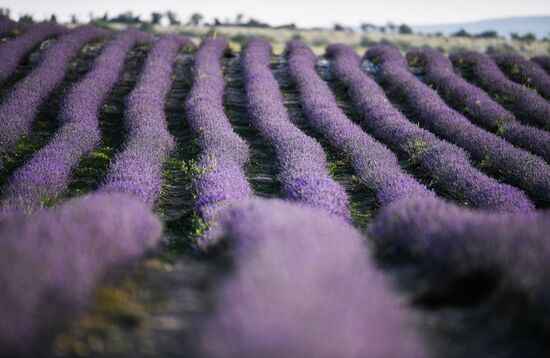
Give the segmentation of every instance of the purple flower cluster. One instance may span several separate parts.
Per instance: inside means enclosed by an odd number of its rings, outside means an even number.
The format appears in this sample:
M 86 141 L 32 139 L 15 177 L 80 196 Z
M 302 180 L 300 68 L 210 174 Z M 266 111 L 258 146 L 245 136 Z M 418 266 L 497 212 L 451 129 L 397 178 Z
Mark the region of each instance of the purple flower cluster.
M 496 64 L 514 80 L 525 85 L 536 89 L 539 94 L 547 99 L 550 99 L 550 75 L 539 65 L 535 62 L 526 59 L 519 55 L 511 54 L 501 54 L 492 57 Z
M 3 37 L 8 36 L 14 32 L 16 30 L 25 30 L 30 27 L 29 25 L 22 23 L 16 22 L 10 19 L 1 19 L 0 22 L 0 36 Z
M 19 353 L 22 357 L 31 355 L 30 350 L 39 350 L 68 316 L 87 304 L 95 283 L 102 278 L 107 270 L 126 264 L 137 259 L 158 242 L 162 232 L 162 223 L 143 203 L 122 194 L 94 194 L 71 200 L 54 209 L 45 209 L 30 215 L 15 214 L 0 224 L 0 286 L 2 290 L 0 297 L 0 309 L 2 316 L 0 323 L 0 350 L 4 354 Z
M 439 200 L 425 198 L 401 201 L 383 209 L 370 225 L 368 234 L 374 241 L 380 255 L 408 261 L 427 268 L 424 272 L 429 279 L 436 280 L 438 276 L 442 276 L 446 283 L 471 275 L 487 275 L 496 281 L 494 287 L 502 294 L 500 298 L 512 297 L 512 304 L 517 308 L 518 304 L 525 304 L 525 308 L 520 309 L 524 318 L 529 308 L 533 308 L 535 320 L 544 320 L 544 326 L 548 328 L 550 321 L 550 289 L 548 285 L 550 278 L 550 211 L 539 211 L 530 215 L 524 215 L 517 213 L 501 213 L 474 211 Z
M 44 22 L 33 26 L 23 34 L 2 44 L 0 47 L 0 83 L 4 81 L 10 76 L 14 74 L 23 57 L 30 53 L 35 48 L 46 39 L 63 34 L 68 31 L 63 26 L 48 22 Z
M 535 56 L 531 58 L 531 61 L 536 63 L 544 69 L 549 73 L 550 73 L 550 56 L 546 55 L 542 55 L 538 56 Z
M 221 223 L 224 236 L 231 244 L 237 271 L 221 288 L 216 311 L 201 329 L 201 341 L 208 356 L 217 357 L 428 357 L 427 348 L 414 329 L 414 317 L 397 293 L 390 288 L 384 275 L 377 270 L 362 242 L 362 237 L 356 230 L 322 211 L 278 200 L 262 200 L 258 199 L 231 209 Z
M 116 156 L 115 160 L 111 165 L 105 182 L 99 190 L 109 192 L 125 192 L 135 195 L 152 207 L 161 189 L 162 181 L 162 169 L 165 161 L 170 152 L 175 148 L 175 143 L 168 130 L 164 112 L 166 95 L 170 89 L 172 76 L 172 65 L 182 46 L 191 44 L 190 40 L 186 37 L 175 34 L 168 34 L 155 41 L 145 61 L 144 67 L 136 85 L 126 100 L 124 118 L 128 136 L 124 150 Z
M 457 110 L 463 112 L 476 124 L 495 132 L 513 144 L 528 150 L 550 162 L 550 133 L 540 129 L 522 124 L 515 118 L 513 114 L 491 99 L 489 95 L 477 86 L 471 84 L 455 73 L 451 62 L 446 56 L 432 49 L 420 49 L 407 52 L 407 58 L 410 64 L 422 67 L 427 82 L 433 85 L 446 101 Z
M 269 67 L 271 52 L 271 45 L 266 40 L 254 39 L 249 42 L 242 54 L 242 64 L 249 110 L 253 124 L 267 141 L 275 149 L 279 168 L 278 178 L 283 184 L 283 191 L 289 199 L 315 207 L 321 208 L 327 212 L 343 218 L 347 221 L 351 221 L 348 198 L 345 190 L 328 175 L 326 156 L 320 144 L 314 139 L 306 135 L 290 121 L 289 115 L 283 103 L 283 99 L 277 82 Z
M 509 80 L 496 64 L 489 56 L 475 52 L 460 52 L 449 55 L 451 60 L 455 66 L 468 69 L 478 83 L 486 90 L 491 93 L 502 103 L 509 104 L 516 115 L 521 119 L 525 119 L 545 129 L 550 130 L 550 103 L 529 88 Z
M 228 41 L 220 37 L 204 39 L 194 57 L 194 83 L 186 101 L 186 113 L 191 128 L 198 136 L 198 143 L 200 148 L 199 165 L 202 171 L 196 183 L 196 190 L 198 198 L 197 209 L 204 220 L 210 224 L 214 224 L 227 208 L 236 202 L 248 199 L 251 194 L 251 188 L 247 180 L 244 167 L 249 158 L 249 148 L 246 142 L 235 133 L 223 109 L 224 81 L 220 62 Z
M 82 26 L 61 37 L 58 41 L 46 49 L 38 65 L 23 79 L 17 83 L 3 99 L 0 109 L 0 150 L 12 150 L 21 137 L 27 134 L 30 130 L 32 122 L 40 107 L 48 97 L 51 92 L 60 84 L 65 75 L 69 62 L 87 42 L 108 38 L 112 33 L 106 30 L 89 26 Z
M 327 84 L 319 77 L 315 70 L 316 62 L 316 57 L 309 47 L 300 41 L 290 41 L 286 48 L 290 78 L 296 83 L 299 90 L 302 104 L 312 127 L 324 136 L 340 151 L 349 157 L 357 175 L 367 187 L 374 191 L 380 204 L 384 205 L 404 197 L 429 196 L 435 196 L 432 192 L 412 178 L 401 171 L 397 159 L 394 154 L 383 145 L 366 133 L 357 125 L 350 120 L 337 105 L 335 98 Z
M 13 173 L 3 190 L 4 196 L 3 206 L 5 211 L 12 210 L 18 210 L 31 211 L 39 207 L 41 199 L 54 197 L 63 192 L 66 188 L 72 172 L 79 162 L 83 155 L 93 150 L 100 140 L 100 133 L 98 119 L 100 108 L 105 98 L 116 82 L 123 67 L 125 58 L 130 49 L 138 43 L 146 43 L 152 40 L 150 36 L 142 32 L 132 29 L 119 32 L 97 58 L 91 70 L 70 90 L 63 103 L 60 115 L 60 121 L 62 125 L 48 144 L 35 153 L 31 159 Z M 137 172 L 142 173 L 141 167 Z
M 499 175 L 510 183 L 525 190 L 535 199 L 542 203 L 550 203 L 550 166 L 542 159 L 512 145 L 505 140 L 473 124 L 466 118 L 459 113 L 449 108 L 436 92 L 414 76 L 408 69 L 407 61 L 396 49 L 385 45 L 379 45 L 367 51 L 365 57 L 377 63 L 384 81 L 388 84 L 389 88 L 403 97 L 408 106 L 414 110 L 421 125 L 440 137 L 463 148 L 471 154 L 473 159 L 486 169 Z
M 482 173 L 470 164 L 468 155 L 460 148 L 439 139 L 434 135 L 411 122 L 396 108 L 391 104 L 378 84 L 361 70 L 361 59 L 353 49 L 343 44 L 335 44 L 327 47 L 327 54 L 331 60 L 331 70 L 337 79 L 343 82 L 349 90 L 356 109 L 363 117 L 363 125 L 371 131 L 376 138 L 386 143 L 419 165 L 423 172 L 429 175 L 430 179 L 454 198 L 470 206 L 481 208 L 486 208 L 509 211 L 532 211 L 534 208 L 525 194 L 515 188 L 498 182 Z

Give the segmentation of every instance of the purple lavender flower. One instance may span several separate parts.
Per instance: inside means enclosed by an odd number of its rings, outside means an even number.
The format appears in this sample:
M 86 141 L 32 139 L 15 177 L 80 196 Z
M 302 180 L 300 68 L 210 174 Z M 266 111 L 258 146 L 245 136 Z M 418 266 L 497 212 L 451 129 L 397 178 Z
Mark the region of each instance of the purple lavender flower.
M 508 79 L 491 58 L 486 55 L 475 52 L 460 52 L 449 55 L 454 66 L 462 68 L 467 68 L 475 80 L 483 88 L 494 95 L 499 101 L 509 106 L 512 110 L 520 119 L 524 119 L 545 129 L 550 131 L 550 104 L 533 91 Z
M 306 135 L 291 122 L 280 92 L 278 84 L 269 67 L 271 52 L 271 45 L 266 41 L 259 39 L 254 39 L 249 42 L 242 54 L 242 64 L 249 110 L 253 124 L 276 152 L 279 169 L 278 179 L 283 183 L 283 191 L 287 198 L 311 206 L 321 208 L 329 213 L 340 217 L 349 222 L 351 218 L 347 195 L 343 188 L 329 177 L 328 173 L 325 153 L 319 143 L 314 139 Z
M 503 139 L 473 124 L 465 117 L 448 107 L 440 97 L 430 88 L 409 72 L 406 59 L 394 48 L 384 45 L 379 45 L 367 51 L 365 57 L 377 63 L 384 81 L 388 84 L 389 89 L 397 92 L 417 115 L 416 118 L 424 128 L 446 140 L 463 148 L 471 154 L 473 160 L 479 163 L 481 167 L 500 176 L 511 184 L 517 186 L 530 194 L 532 198 L 546 205 L 550 202 L 550 166 L 542 159 L 512 145 Z
M 164 112 L 165 104 L 165 97 L 170 88 L 172 76 L 172 65 L 181 47 L 193 43 L 186 37 L 174 34 L 170 34 L 162 37 L 153 44 L 150 52 L 146 58 L 144 68 L 135 87 L 126 100 L 125 123 L 128 135 L 124 150 L 116 156 L 115 161 L 111 164 L 107 178 L 99 191 L 114 192 L 125 192 L 135 195 L 149 205 L 153 205 L 161 189 L 162 181 L 162 169 L 165 161 L 170 152 L 175 148 L 175 143 L 168 130 Z
M 0 323 L 0 349 L 3 354 L 18 354 L 28 356 L 34 350 L 39 350 L 68 316 L 87 304 L 95 283 L 102 278 L 107 270 L 127 264 L 137 259 L 158 242 L 162 232 L 162 222 L 142 203 L 123 194 L 94 194 L 71 200 L 54 209 L 45 209 L 30 215 L 15 214 L 0 223 L 0 286 L 2 290 L 0 297 L 0 309 L 2 316 Z
M 217 310 L 201 330 L 201 338 L 206 355 L 216 357 L 427 357 L 427 349 L 414 329 L 414 319 L 401 298 L 389 287 L 387 279 L 376 269 L 363 244 L 361 235 L 351 227 L 319 210 L 272 199 L 256 200 L 231 208 L 221 223 L 224 238 L 230 242 L 236 266 L 236 273 L 221 286 Z
M 138 43 L 146 43 L 151 40 L 151 36 L 133 29 L 120 32 L 115 37 L 103 50 L 86 76 L 72 88 L 64 99 L 60 115 L 60 121 L 62 125 L 48 144 L 35 153 L 33 157 L 21 167 L 14 172 L 3 189 L 4 199 L 2 203 L 4 211 L 17 210 L 31 211 L 39 207 L 43 199 L 55 197 L 66 190 L 71 174 L 84 154 L 91 152 L 100 140 L 100 133 L 98 120 L 100 108 L 104 100 L 116 82 L 123 67 L 125 58 L 130 49 Z
M 328 86 L 318 75 L 315 70 L 316 57 L 309 47 L 300 41 L 290 41 L 287 45 L 288 66 L 291 79 L 295 82 L 299 90 L 302 104 L 312 127 L 324 136 L 340 151 L 349 157 L 357 175 L 365 185 L 376 193 L 379 203 L 383 205 L 407 196 L 435 196 L 432 192 L 409 176 L 402 172 L 394 154 L 351 121 L 338 106 L 334 96 Z
M 531 61 L 536 63 L 544 69 L 549 73 L 550 73 L 550 56 L 546 55 L 538 55 L 540 56 L 535 56 L 531 58 Z
M 186 101 L 186 113 L 191 129 L 197 134 L 200 149 L 199 160 L 199 166 L 203 172 L 196 181 L 196 189 L 198 200 L 196 207 L 203 219 L 210 224 L 214 224 L 227 208 L 236 202 L 248 199 L 252 192 L 243 168 L 249 158 L 249 148 L 245 141 L 235 133 L 223 109 L 223 99 L 224 83 L 220 61 L 228 41 L 222 37 L 204 39 L 199 49 L 195 55 L 194 74 L 194 83 Z M 213 234 L 209 237 L 205 237 L 204 242 L 214 239 L 217 235 Z
M 495 132 L 513 144 L 540 156 L 550 163 L 550 133 L 540 129 L 522 124 L 515 118 L 513 114 L 494 101 L 481 89 L 469 83 L 454 72 L 451 61 L 446 57 L 435 50 L 427 49 L 412 50 L 407 53 L 408 60 L 412 65 L 422 67 L 427 82 L 434 86 L 444 99 L 457 110 L 462 112 L 477 125 Z
M 397 151 L 419 165 L 423 172 L 440 188 L 455 199 L 469 206 L 509 211 L 531 211 L 535 209 L 525 194 L 510 186 L 502 184 L 480 172 L 470 164 L 468 155 L 460 148 L 439 139 L 434 135 L 411 122 L 396 108 L 391 104 L 378 84 L 361 70 L 361 59 L 353 49 L 343 44 L 335 44 L 327 47 L 327 54 L 331 60 L 331 69 L 336 78 L 344 83 L 350 92 L 355 107 L 363 119 L 362 124 L 378 139 L 389 145 Z
M 7 36 L 13 33 L 14 31 L 19 30 L 25 30 L 29 28 L 30 26 L 24 23 L 17 22 L 10 19 L 0 19 L 0 36 L 3 37 Z
M 58 41 L 44 51 L 39 64 L 27 76 L 17 83 L 3 99 L 0 109 L 0 150 L 12 150 L 21 137 L 29 133 L 32 122 L 37 112 L 49 95 L 61 82 L 65 75 L 69 62 L 87 42 L 109 38 L 112 34 L 106 30 L 89 26 L 82 26 L 61 37 Z
M 0 83 L 4 81 L 9 77 L 14 74 L 23 57 L 27 55 L 36 47 L 45 40 L 51 37 L 58 36 L 66 33 L 67 31 L 63 26 L 48 22 L 44 22 L 33 26 L 23 34 L 4 43 L 0 47 Z
M 526 59 L 519 55 L 511 54 L 501 54 L 492 57 L 496 64 L 515 81 L 535 89 L 539 94 L 547 99 L 550 99 L 550 77 L 540 65 L 535 62 Z

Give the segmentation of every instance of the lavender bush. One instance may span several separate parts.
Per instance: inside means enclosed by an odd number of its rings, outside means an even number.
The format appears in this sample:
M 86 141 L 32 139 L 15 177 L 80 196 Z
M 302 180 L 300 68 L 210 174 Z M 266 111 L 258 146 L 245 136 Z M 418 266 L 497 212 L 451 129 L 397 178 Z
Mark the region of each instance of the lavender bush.
M 101 52 L 88 74 L 71 89 L 63 101 L 60 116 L 60 121 L 62 125 L 48 144 L 35 153 L 33 157 L 21 167 L 14 172 L 3 189 L 4 197 L 3 203 L 4 211 L 21 210 L 28 212 L 40 207 L 42 201 L 56 196 L 66 190 L 71 174 L 83 155 L 93 150 L 98 144 L 100 140 L 100 132 L 98 119 L 101 106 L 106 97 L 115 84 L 122 70 L 126 56 L 133 46 L 139 43 L 148 43 L 151 39 L 150 35 L 132 29 L 120 32 L 114 38 Z
M 196 182 L 196 192 L 198 197 L 197 208 L 203 219 L 210 224 L 214 224 L 223 212 L 234 203 L 247 199 L 252 193 L 243 168 L 249 158 L 249 146 L 234 131 L 223 109 L 223 102 L 224 82 L 220 62 L 227 43 L 226 39 L 218 37 L 204 39 L 194 58 L 194 83 L 186 101 L 186 113 L 191 128 L 197 135 L 200 149 L 199 160 L 199 166 L 202 172 Z M 214 238 L 215 234 L 205 236 L 203 241 L 207 243 Z
M 463 148 L 472 155 L 472 159 L 479 163 L 482 168 L 500 176 L 511 184 L 517 186 L 526 191 L 536 200 L 544 205 L 550 204 L 550 166 L 542 159 L 512 145 L 503 139 L 473 124 L 465 117 L 448 107 L 440 97 L 430 88 L 419 80 L 409 71 L 406 59 L 394 48 L 384 45 L 379 45 L 367 51 L 365 57 L 373 61 L 379 65 L 381 76 L 391 90 L 397 92 L 417 115 L 415 119 L 419 121 L 422 126 L 444 139 Z
M 460 52 L 449 55 L 454 66 L 468 70 L 468 72 L 480 86 L 492 94 L 500 102 L 509 106 L 512 110 L 520 119 L 524 119 L 545 129 L 550 131 L 550 104 L 533 91 L 526 87 L 509 80 L 503 72 L 498 67 L 492 59 L 486 55 L 475 52 Z
M 68 201 L 55 209 L 45 209 L 30 215 L 15 214 L 0 223 L 0 284 L 2 291 L 0 298 L 0 309 L 2 316 L 0 323 L 0 351 L 7 355 L 18 353 L 22 356 L 30 356 L 32 350 L 37 350 L 44 345 L 66 317 L 87 304 L 96 281 L 104 276 L 107 270 L 134 261 L 156 244 L 162 234 L 162 223 L 143 203 L 122 194 L 93 194 Z
M 548 75 L 542 67 L 535 62 L 528 60 L 519 55 L 511 54 L 500 54 L 492 57 L 496 64 L 515 81 L 523 84 L 530 88 L 535 89 L 539 94 L 547 99 L 550 99 L 550 75 Z
M 539 56 L 535 56 L 531 58 L 531 61 L 536 63 L 548 72 L 550 72 L 550 56 L 546 55 L 541 55 Z
M 0 83 L 4 81 L 14 74 L 21 60 L 35 48 L 48 38 L 61 35 L 68 31 L 62 26 L 49 22 L 44 22 L 33 26 L 23 34 L 4 43 L 0 47 Z
M 441 53 L 430 49 L 420 49 L 407 52 L 407 57 L 410 64 L 422 68 L 426 81 L 435 87 L 440 95 L 452 106 L 463 113 L 476 124 L 484 128 L 491 130 L 515 145 L 526 149 L 550 162 L 550 133 L 543 130 L 522 124 L 515 118 L 513 114 L 491 99 L 488 94 L 476 86 L 469 83 L 454 72 L 451 61 Z
M 411 122 L 396 108 L 391 104 L 378 84 L 361 70 L 361 60 L 354 49 L 342 44 L 335 44 L 327 47 L 327 54 L 331 60 L 331 70 L 337 79 L 344 83 L 351 95 L 355 107 L 363 119 L 362 124 L 378 139 L 387 144 L 419 166 L 423 173 L 427 174 L 432 181 L 455 199 L 469 206 L 508 211 L 532 211 L 534 208 L 525 194 L 514 188 L 500 183 L 479 171 L 470 164 L 468 155 L 460 148 L 439 139 L 434 135 Z
M 500 299 L 518 309 L 519 318 L 524 320 L 527 316 L 537 322 L 549 334 L 550 290 L 548 286 L 550 274 L 550 211 L 540 211 L 531 215 L 524 215 L 516 213 L 499 213 L 468 210 L 437 199 L 424 198 L 400 201 L 383 209 L 373 221 L 368 231 L 369 237 L 373 239 L 378 252 L 382 256 L 412 262 L 426 269 L 422 271 L 426 277 L 437 282 L 446 284 L 473 275 L 485 275 L 495 282 L 483 288 L 494 287 Z
M 127 99 L 124 118 L 128 136 L 124 150 L 116 156 L 115 161 L 111 164 L 107 178 L 100 191 L 129 193 L 135 195 L 152 207 L 160 191 L 162 183 L 162 169 L 168 155 L 175 148 L 175 143 L 168 130 L 164 112 L 165 98 L 171 86 L 172 72 L 172 65 L 181 47 L 192 44 L 188 38 L 174 34 L 170 34 L 162 37 L 153 44 L 137 83 Z
M 427 357 L 427 348 L 414 330 L 413 318 L 401 299 L 387 284 L 386 278 L 374 267 L 357 231 L 321 211 L 277 200 L 255 200 L 249 203 L 231 208 L 221 224 L 224 237 L 230 242 L 236 265 L 236 272 L 221 288 L 216 312 L 202 329 L 202 340 L 206 355 L 216 357 Z
M 316 57 L 309 47 L 300 41 L 290 41 L 286 48 L 290 78 L 296 83 L 299 90 L 302 104 L 312 127 L 324 136 L 340 151 L 349 157 L 357 175 L 366 186 L 375 192 L 379 203 L 384 205 L 404 197 L 427 196 L 434 196 L 434 194 L 411 177 L 402 172 L 394 154 L 351 121 L 338 106 L 334 96 L 327 85 L 318 75 L 315 70 Z
M 30 26 L 26 24 L 17 22 L 10 19 L 1 19 L 0 22 L 0 37 L 3 37 L 8 36 L 11 34 L 15 31 L 20 31 L 28 29 Z
M 111 33 L 106 30 L 89 26 L 82 26 L 61 37 L 58 41 L 45 50 L 39 63 L 31 72 L 11 89 L 3 99 L 0 109 L 0 151 L 5 150 L 11 151 L 19 140 L 30 131 L 32 122 L 40 107 L 46 100 L 51 92 L 61 83 L 65 75 L 69 62 L 87 42 L 109 38 Z
M 301 203 L 322 209 L 331 214 L 341 217 L 347 221 L 351 221 L 347 194 L 341 186 L 331 179 L 328 173 L 325 153 L 318 142 L 305 134 L 290 121 L 289 115 L 283 103 L 283 99 L 277 82 L 270 69 L 271 45 L 266 40 L 256 39 L 250 41 L 244 50 L 241 58 L 249 111 L 253 124 L 276 152 L 279 169 L 278 179 L 283 183 L 283 190 L 286 197 Z

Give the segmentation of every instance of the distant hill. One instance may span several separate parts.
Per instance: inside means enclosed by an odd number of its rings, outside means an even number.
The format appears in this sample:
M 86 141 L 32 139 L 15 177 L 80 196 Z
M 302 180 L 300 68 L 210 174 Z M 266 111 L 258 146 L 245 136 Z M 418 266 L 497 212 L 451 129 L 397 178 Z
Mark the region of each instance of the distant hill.
M 532 17 L 519 17 L 496 19 L 491 19 L 473 22 L 456 24 L 448 24 L 417 26 L 412 26 L 414 32 L 431 33 L 441 32 L 445 35 L 449 35 L 463 29 L 472 34 L 476 34 L 488 30 L 493 30 L 497 31 L 499 35 L 509 37 L 511 33 L 517 33 L 521 35 L 529 32 L 533 33 L 540 39 L 545 37 L 550 38 L 550 16 L 534 16 Z

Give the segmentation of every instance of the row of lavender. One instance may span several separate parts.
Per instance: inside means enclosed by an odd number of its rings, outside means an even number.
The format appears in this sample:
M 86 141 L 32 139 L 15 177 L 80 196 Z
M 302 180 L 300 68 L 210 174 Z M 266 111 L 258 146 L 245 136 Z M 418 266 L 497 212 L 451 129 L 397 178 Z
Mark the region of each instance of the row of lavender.
M 0 224 L 1 249 L 2 255 L 0 281 L 4 289 L 0 306 L 5 314 L 0 325 L 0 344 L 4 352 L 22 354 L 42 347 L 66 318 L 87 304 L 96 281 L 104 276 L 107 271 L 134 261 L 147 251 L 157 246 L 162 234 L 162 223 L 150 208 L 160 190 L 160 175 L 165 159 L 173 146 L 171 137 L 167 131 L 164 115 L 164 98 L 171 84 L 172 64 L 181 47 L 192 43 L 187 38 L 174 35 L 162 37 L 153 43 L 137 85 L 126 101 L 125 118 L 128 134 L 125 147 L 112 164 L 108 176 L 98 192 L 68 201 L 55 208 L 38 210 L 40 199 L 45 195 L 57 195 L 66 190 L 70 174 L 82 156 L 93 149 L 99 141 L 98 115 L 102 103 L 119 76 L 126 56 L 135 45 L 153 41 L 149 35 L 133 30 L 119 32 L 96 60 L 92 70 L 72 88 L 65 99 L 60 117 L 62 125 L 49 144 L 36 153 L 30 161 L 14 173 L 7 186 L 6 195 L 2 204 L 2 220 Z M 96 39 L 94 34 L 109 35 L 102 30 L 87 27 L 74 30 L 67 35 L 73 54 L 88 41 Z M 46 51 L 41 62 L 31 75 L 36 79 L 52 69 L 53 54 Z M 47 98 L 50 86 L 34 89 L 35 98 Z M 59 78 L 64 68 L 54 66 Z M 57 43 L 58 47 L 64 44 L 62 37 Z

